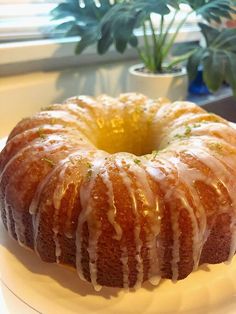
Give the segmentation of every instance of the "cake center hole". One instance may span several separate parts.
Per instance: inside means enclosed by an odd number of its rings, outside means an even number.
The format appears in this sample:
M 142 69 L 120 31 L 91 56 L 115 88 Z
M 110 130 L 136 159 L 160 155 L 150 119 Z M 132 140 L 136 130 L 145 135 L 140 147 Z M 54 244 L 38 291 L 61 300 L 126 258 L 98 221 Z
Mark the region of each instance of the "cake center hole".
M 154 150 L 158 150 L 158 146 L 155 142 L 155 138 L 150 126 L 146 123 L 130 123 L 130 121 L 125 121 L 116 117 L 107 122 L 101 127 L 99 129 L 96 146 L 100 149 L 110 153 L 126 152 L 134 154 L 140 156 L 152 153 Z

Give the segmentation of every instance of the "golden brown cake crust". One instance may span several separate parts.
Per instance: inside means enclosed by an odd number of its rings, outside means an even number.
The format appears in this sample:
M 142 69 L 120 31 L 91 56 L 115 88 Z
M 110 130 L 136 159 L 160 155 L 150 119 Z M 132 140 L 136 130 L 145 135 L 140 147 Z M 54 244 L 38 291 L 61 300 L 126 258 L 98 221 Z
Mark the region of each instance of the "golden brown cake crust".
M 80 277 L 91 282 L 97 290 L 101 286 L 122 287 L 138 287 L 147 279 L 155 285 L 160 278 L 169 278 L 175 281 L 186 277 L 202 263 L 218 263 L 229 260 L 234 256 L 236 246 L 236 129 L 229 123 L 216 115 L 207 113 L 201 108 L 189 102 L 180 102 L 170 103 L 167 99 L 151 100 L 141 94 L 123 94 L 116 98 L 103 95 L 96 98 L 81 96 L 68 99 L 64 104 L 56 104 L 18 123 L 10 135 L 6 146 L 0 154 L 0 206 L 3 223 L 9 234 L 22 245 L 35 250 L 42 260 L 53 263 L 55 262 L 76 268 Z

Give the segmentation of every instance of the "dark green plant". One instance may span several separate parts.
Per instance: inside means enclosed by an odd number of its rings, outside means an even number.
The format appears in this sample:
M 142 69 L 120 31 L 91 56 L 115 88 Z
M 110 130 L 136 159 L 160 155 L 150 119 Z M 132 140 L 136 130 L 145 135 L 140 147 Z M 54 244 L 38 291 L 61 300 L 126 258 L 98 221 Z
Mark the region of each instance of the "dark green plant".
M 56 28 L 62 31 L 68 36 L 76 35 L 81 36 L 76 49 L 76 53 L 81 53 L 89 46 L 93 44 L 97 44 L 97 50 L 99 54 L 103 54 L 107 52 L 111 45 L 114 44 L 117 51 L 123 53 L 129 45 L 136 48 L 142 61 L 148 70 L 155 73 L 172 72 L 177 65 L 188 59 L 188 67 L 190 78 L 193 78 L 196 73 L 197 65 L 202 61 L 207 72 L 204 75 L 204 79 L 212 90 L 217 89 L 224 77 L 215 78 L 215 74 L 218 70 L 212 66 L 221 55 L 224 49 L 223 57 L 223 61 L 217 62 L 218 67 L 222 62 L 226 64 L 232 63 L 236 61 L 225 61 L 231 54 L 235 54 L 235 49 L 232 48 L 236 40 L 233 34 L 233 30 L 224 30 L 220 31 L 207 25 L 208 22 L 220 23 L 222 18 L 231 18 L 231 13 L 236 13 L 232 6 L 236 4 L 236 0 L 122 0 L 118 0 L 111 2 L 107 0 L 93 1 L 95 0 L 85 0 L 83 6 L 80 6 L 78 0 L 69 0 L 58 5 L 52 12 L 54 19 L 68 18 L 68 20 Z M 171 51 L 176 40 L 177 35 L 189 17 L 193 13 L 200 15 L 205 23 L 199 25 L 207 41 L 207 48 L 188 45 L 182 46 L 176 53 L 176 57 L 170 61 Z M 180 10 L 180 4 L 188 4 L 191 9 L 183 18 L 176 27 L 175 32 L 171 34 L 170 31 L 175 21 L 175 17 Z M 227 79 L 235 91 L 235 78 L 236 74 L 231 74 L 227 73 Z M 160 15 L 160 22 L 158 26 L 155 26 L 151 17 L 152 12 Z M 138 32 L 141 29 L 143 33 L 144 43 L 140 46 Z M 171 8 L 174 13 L 173 18 L 167 20 L 166 15 L 170 13 Z M 205 34 L 208 28 L 211 35 Z M 225 42 L 221 43 L 223 37 Z M 221 53 L 218 53 L 219 46 Z M 230 41 L 230 49 L 228 46 Z
M 204 45 L 197 44 L 193 45 L 182 44 L 176 47 L 174 54 L 179 55 L 186 53 L 190 55 L 187 62 L 187 69 L 190 80 L 193 80 L 196 76 L 198 68 L 200 64 L 203 66 L 203 78 L 208 88 L 212 91 L 217 91 L 225 80 L 232 88 L 234 94 L 236 97 L 236 29 L 217 29 L 203 23 L 199 23 L 200 28 L 205 40 Z

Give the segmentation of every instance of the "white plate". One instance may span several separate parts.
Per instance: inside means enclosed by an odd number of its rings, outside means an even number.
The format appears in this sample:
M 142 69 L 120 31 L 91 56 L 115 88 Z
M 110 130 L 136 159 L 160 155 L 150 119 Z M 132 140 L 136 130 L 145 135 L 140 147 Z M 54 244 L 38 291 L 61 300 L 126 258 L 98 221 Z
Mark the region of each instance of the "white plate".
M 17 296 L 15 295 L 13 291 L 9 290 L 9 289 L 1 280 L 0 285 L 0 313 L 3 314 L 38 314 L 39 312 L 30 307 L 31 306 L 27 304 Z
M 236 259 L 229 265 L 222 264 L 211 266 L 204 266 L 184 280 L 174 284 L 168 280 L 164 280 L 157 288 L 147 285 L 135 292 L 127 292 L 117 289 L 111 289 L 105 288 L 99 293 L 95 292 L 89 283 L 80 282 L 74 271 L 51 264 L 46 264 L 40 261 L 38 257 L 33 253 L 22 248 L 13 240 L 11 240 L 0 223 L 0 260 L 1 280 L 19 299 L 30 306 L 33 314 L 33 309 L 41 313 L 50 314 L 58 313 L 62 314 L 83 313 L 81 314 L 101 313 L 110 314 L 123 313 L 148 314 L 153 313 L 157 314 L 162 313 L 197 313 L 232 314 L 236 312 L 236 285 L 234 280 L 236 272 Z M 12 298 L 6 297 L 4 292 L 3 295 L 6 309 L 12 307 Z M 30 313 L 32 312 L 14 312 L 14 311 L 8 313 L 21 314 Z
M 6 142 L 7 138 L 6 137 L 4 138 L 1 139 L 0 137 L 0 152 L 2 150 Z
M 103 288 L 101 292 L 95 292 L 89 283 L 84 283 L 79 279 L 74 271 L 52 264 L 43 263 L 34 253 L 24 249 L 11 239 L 0 222 L 0 278 L 2 282 L 0 289 L 0 314 L 33 314 L 37 313 L 52 314 L 89 314 L 93 313 L 100 314 L 152 314 L 188 313 L 195 314 L 236 314 L 236 257 L 230 265 L 221 264 L 217 265 L 203 266 L 184 280 L 174 284 L 169 280 L 163 280 L 157 288 L 147 284 L 137 291 L 126 292 L 118 289 Z

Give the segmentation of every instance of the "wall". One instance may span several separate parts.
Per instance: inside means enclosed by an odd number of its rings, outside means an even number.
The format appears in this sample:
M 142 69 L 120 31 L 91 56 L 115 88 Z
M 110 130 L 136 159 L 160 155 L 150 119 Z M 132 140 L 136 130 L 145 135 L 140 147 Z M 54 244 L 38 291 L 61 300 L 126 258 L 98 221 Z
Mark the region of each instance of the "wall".
M 90 47 L 85 53 L 79 56 L 73 55 L 78 38 L 67 38 L 67 39 L 45 40 L 40 41 L 8 43 L 0 45 L 0 91 L 0 137 L 7 134 L 20 119 L 33 113 L 42 107 L 52 103 L 63 101 L 66 98 L 74 95 L 83 94 L 95 95 L 105 93 L 115 96 L 120 93 L 128 91 L 127 83 L 128 69 L 130 65 L 138 63 L 136 50 L 129 48 L 123 56 L 115 52 L 114 47 L 105 55 L 101 56 L 96 53 L 94 47 Z M 191 28 L 187 27 L 180 32 L 176 38 L 176 42 L 197 41 L 200 39 L 199 27 L 195 26 Z M 142 47 L 144 39 L 140 33 L 139 39 L 140 47 Z M 30 70 L 32 73 L 28 74 Z
M 89 66 L 81 66 L 77 68 L 54 72 L 41 72 L 5 77 L 0 78 L 0 137 L 7 135 L 14 125 L 22 118 L 29 115 L 43 107 L 49 104 L 60 102 L 69 97 L 80 94 L 97 95 L 102 93 L 106 93 L 113 96 L 117 95 L 128 90 L 127 83 L 128 70 L 129 66 L 138 62 L 134 61 L 124 61 L 100 64 Z

